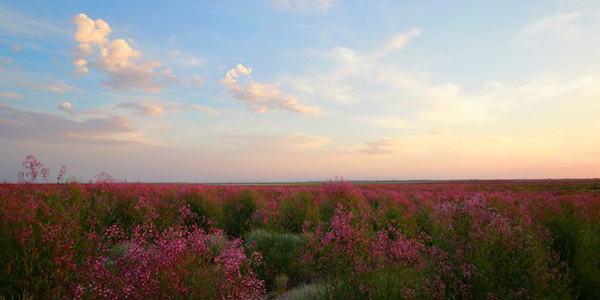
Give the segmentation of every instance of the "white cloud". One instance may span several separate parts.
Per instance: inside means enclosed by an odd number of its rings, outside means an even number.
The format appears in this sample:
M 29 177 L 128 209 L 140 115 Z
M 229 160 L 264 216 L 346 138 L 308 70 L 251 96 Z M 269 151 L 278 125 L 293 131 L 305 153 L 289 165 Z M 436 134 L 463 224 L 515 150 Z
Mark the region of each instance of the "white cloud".
M 385 56 L 397 51 L 404 49 L 409 43 L 413 39 L 421 34 L 421 30 L 418 28 L 412 28 L 412 29 L 404 33 L 397 34 L 391 37 L 387 43 L 385 44 L 372 55 L 377 59 Z
M 287 12 L 291 12 L 300 14 L 307 13 L 323 13 L 328 11 L 332 6 L 335 0 L 270 0 L 271 7 L 278 11 Z
M 16 53 L 22 51 L 22 47 L 18 45 L 13 45 L 11 48 L 11 53 Z
M 12 36 L 22 36 L 24 35 L 29 36 L 44 37 L 67 34 L 65 30 L 51 23 L 41 19 L 25 15 L 15 12 L 8 8 L 0 4 L 0 34 Z
M 154 117 L 164 117 L 167 112 L 172 113 L 180 113 L 184 111 L 189 111 L 198 112 L 209 115 L 218 115 L 221 113 L 219 110 L 205 106 L 196 104 L 184 104 L 176 102 L 163 103 L 159 102 L 150 103 L 136 102 L 126 102 L 114 106 L 118 109 L 124 109 L 134 113 L 136 115 Z
M 73 117 L 86 116 L 90 116 L 103 115 L 109 113 L 105 110 L 97 110 L 79 111 L 75 110 L 70 102 L 63 102 L 56 108 L 67 113 L 71 116 Z
M 22 95 L 15 93 L 0 91 L 0 98 L 20 99 L 22 98 Z
M 121 90 L 132 89 L 138 89 L 150 92 L 160 91 L 165 84 L 173 80 L 169 78 L 163 78 L 154 70 L 161 66 L 160 62 L 151 62 L 144 58 L 141 52 L 131 47 L 130 42 L 123 39 L 110 40 L 109 36 L 112 30 L 106 22 L 100 19 L 93 20 L 84 14 L 79 14 L 72 19 L 77 26 L 75 38 L 79 45 L 74 51 L 76 58 L 73 63 L 76 67 L 75 73 L 82 75 L 91 72 L 88 66 L 92 65 L 105 74 L 107 78 L 102 82 L 105 87 Z M 96 57 L 91 57 L 96 53 Z
M 343 70 L 350 70 L 355 72 L 367 67 L 373 66 L 377 60 L 395 52 L 402 50 L 415 38 L 421 34 L 421 30 L 418 28 L 413 28 L 405 32 L 394 35 L 387 40 L 384 44 L 369 53 L 360 53 L 352 49 L 345 47 L 336 47 L 324 56 L 330 58 L 336 61 Z
M 17 82 L 22 86 L 28 87 L 39 90 L 47 91 L 55 93 L 59 93 L 61 94 L 74 91 L 76 88 L 67 84 L 63 80 L 56 81 L 52 83 L 40 83 L 34 82 L 28 79 L 19 79 Z
M 189 67 L 187 68 L 199 67 L 203 66 L 205 63 L 205 62 L 204 58 L 194 55 L 189 55 L 188 57 L 184 58 L 183 62 L 184 66 Z
M 519 84 L 511 85 L 492 83 L 465 91 L 458 84 L 451 82 L 434 83 L 429 77 L 421 73 L 413 73 L 407 72 L 388 62 L 383 63 L 377 60 L 381 53 L 390 53 L 391 49 L 400 50 L 410 36 L 414 37 L 419 30 L 410 30 L 401 35 L 405 40 L 399 38 L 383 51 L 379 50 L 361 53 L 349 48 L 339 47 L 320 57 L 324 59 L 323 64 L 330 63 L 329 68 L 302 77 L 286 76 L 283 82 L 305 98 L 321 100 L 328 104 L 333 104 L 343 109 L 344 117 L 362 120 L 372 125 L 389 128 L 434 128 L 447 124 L 490 124 L 525 106 L 546 101 L 558 101 L 562 97 L 562 103 L 566 105 L 568 99 L 582 98 L 583 94 L 598 90 L 594 85 L 593 80 L 582 78 L 539 78 Z M 366 118 L 360 113 L 365 108 L 376 117 Z M 333 58 L 334 65 L 330 66 Z
M 227 72 L 222 82 L 227 88 L 232 97 L 245 103 L 248 108 L 254 111 L 263 113 L 273 109 L 284 109 L 295 112 L 312 115 L 318 114 L 319 110 L 318 106 L 306 106 L 299 104 L 296 98 L 280 90 L 280 83 L 262 83 L 253 81 L 250 77 L 252 70 L 239 63 L 235 68 Z M 242 75 L 246 78 L 245 84 L 240 84 L 239 80 Z
M 425 122 L 431 124 L 454 123 L 490 123 L 515 114 L 528 111 L 532 113 L 541 113 L 549 107 L 555 108 L 562 107 L 563 118 L 566 114 L 575 112 L 577 105 L 583 105 L 589 108 L 598 106 L 593 101 L 594 97 L 600 96 L 600 87 L 597 83 L 599 76 L 584 76 L 579 78 L 569 79 L 550 76 L 534 79 L 526 83 L 513 86 L 496 82 L 488 83 L 473 93 L 462 93 L 458 86 L 451 85 L 444 87 L 430 88 L 434 100 L 429 102 L 431 106 L 421 108 L 416 114 Z M 552 120 L 552 116 L 546 116 L 544 120 Z
M 195 75 L 189 81 L 188 79 L 188 84 L 194 86 L 200 86 L 204 84 L 204 80 L 201 76 Z
M 371 123 L 376 126 L 386 128 L 402 129 L 407 128 L 413 128 L 417 126 L 411 122 L 407 121 L 404 119 L 396 117 L 380 117 L 382 118 L 377 118 L 371 119 Z
M 58 109 L 66 112 L 70 115 L 72 116 L 76 116 L 77 114 L 74 110 L 70 102 L 62 102 L 58 107 Z
M 551 32 L 566 32 L 576 30 L 576 29 L 572 24 L 583 16 L 583 12 L 579 11 L 578 12 L 558 14 L 550 17 L 545 18 L 525 28 L 524 33 L 527 34 L 539 34 Z
M 247 149 L 267 149 L 275 151 L 279 151 L 283 149 L 290 150 L 314 150 L 318 149 L 330 141 L 329 138 L 297 132 L 293 134 L 279 135 L 228 135 L 223 138 L 222 142 L 226 145 L 240 147 Z
M 67 118 L 51 114 L 41 113 L 32 111 L 0 106 L 0 138 L 4 139 L 41 141 L 55 143 L 59 142 L 76 143 L 86 143 L 108 145 L 119 145 L 139 142 L 135 140 L 121 139 L 120 135 L 132 133 L 137 131 L 129 119 L 122 116 L 113 116 L 106 118 L 93 118 L 80 121 L 71 120 Z M 70 104 L 63 107 L 70 107 Z
M 210 115 L 218 115 L 220 114 L 219 110 L 201 105 L 192 104 L 190 105 L 184 105 L 183 108 L 185 110 L 195 111 Z
M 88 44 L 94 45 L 108 43 L 108 37 L 112 31 L 108 24 L 104 20 L 100 19 L 96 20 L 95 21 L 89 18 L 84 14 L 79 14 L 72 19 L 77 24 L 77 30 L 75 36 L 75 40 L 85 45 Z
M 317 54 L 318 58 L 323 59 L 323 65 L 336 64 L 328 69 L 320 70 L 318 74 L 311 74 L 303 77 L 293 76 L 284 77 L 285 83 L 296 90 L 307 98 L 316 99 L 321 99 L 340 106 L 356 105 L 368 100 L 377 106 L 376 99 L 387 98 L 392 94 L 398 97 L 402 96 L 399 90 L 413 89 L 423 83 L 404 73 L 388 63 L 384 64 L 378 61 L 387 55 L 405 48 L 411 40 L 420 35 L 421 29 L 413 28 L 393 36 L 379 47 L 375 47 L 370 51 L 360 52 L 347 47 L 337 47 L 323 54 Z
M 169 51 L 169 59 L 172 64 L 180 67 L 189 69 L 202 67 L 206 64 L 206 60 L 203 57 L 191 54 L 184 54 L 177 50 Z
M 165 109 L 161 105 L 157 104 L 141 103 L 128 102 L 117 105 L 118 108 L 122 108 L 127 109 L 132 111 L 138 115 L 144 116 L 163 117 Z
M 449 132 L 443 129 L 435 129 L 430 132 L 431 135 L 444 135 L 449 133 Z
M 399 141 L 395 139 L 391 138 L 386 138 L 384 137 L 379 140 L 372 142 L 365 143 L 363 149 L 358 150 L 358 152 L 370 155 L 374 155 L 389 154 L 397 152 L 399 145 Z
M 90 72 L 90 71 L 87 65 L 87 61 L 83 59 L 79 58 L 81 59 L 76 59 L 73 63 L 75 66 L 76 67 L 75 74 L 80 75 L 84 75 Z

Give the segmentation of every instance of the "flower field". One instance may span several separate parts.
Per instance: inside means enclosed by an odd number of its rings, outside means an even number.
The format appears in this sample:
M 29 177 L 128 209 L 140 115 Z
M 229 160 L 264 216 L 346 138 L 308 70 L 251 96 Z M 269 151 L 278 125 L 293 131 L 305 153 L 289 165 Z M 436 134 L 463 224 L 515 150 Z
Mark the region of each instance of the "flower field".
M 160 185 L 112 182 L 108 180 L 97 183 L 35 184 L 0 184 L 0 299 L 600 299 L 600 180 L 559 181 L 486 181 L 438 183 L 353 184 L 345 181 L 311 185 L 244 186 Z

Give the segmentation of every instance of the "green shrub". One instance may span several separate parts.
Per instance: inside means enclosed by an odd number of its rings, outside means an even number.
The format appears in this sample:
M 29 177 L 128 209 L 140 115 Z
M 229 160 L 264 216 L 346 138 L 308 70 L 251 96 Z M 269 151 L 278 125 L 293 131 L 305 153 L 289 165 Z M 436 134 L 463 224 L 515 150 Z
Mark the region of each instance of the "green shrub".
M 226 200 L 223 205 L 223 228 L 227 234 L 236 237 L 241 237 L 252 228 L 252 215 L 256 210 L 257 204 L 256 204 L 258 196 L 255 190 L 246 189 L 240 191 L 232 198 Z
M 561 214 L 551 214 L 546 221 L 546 226 L 551 232 L 553 239 L 552 247 L 560 256 L 561 260 L 566 262 L 571 269 L 574 275 L 573 284 L 576 294 L 579 294 L 581 299 L 600 299 L 600 222 L 589 220 L 582 220 L 576 213 L 576 211 L 572 204 L 565 202 L 563 205 Z
M 302 232 L 304 221 L 316 221 L 315 214 L 315 207 L 312 205 L 311 194 L 307 192 L 302 192 L 295 195 L 290 199 L 282 203 L 282 214 L 280 220 L 280 229 L 285 232 L 298 233 Z
M 209 221 L 216 222 L 220 221 L 222 216 L 221 213 L 221 208 L 217 202 L 210 198 L 204 193 L 198 190 L 193 190 L 180 196 L 183 201 L 190 205 L 190 210 L 196 213 L 201 218 L 198 218 L 199 225 L 206 229 L 210 228 Z
M 320 284 L 307 284 L 309 285 L 304 285 L 297 288 L 291 290 L 284 295 L 276 299 L 278 300 L 317 300 L 326 299 L 326 292 L 327 288 Z
M 305 280 L 302 273 L 301 258 L 305 245 L 305 241 L 303 237 L 299 235 L 284 233 L 271 233 L 261 230 L 255 230 L 249 234 L 246 238 L 247 247 L 262 254 L 262 264 L 255 268 L 260 278 L 265 280 L 268 290 L 272 290 L 275 285 L 277 276 L 287 276 L 287 286 L 296 286 Z
M 341 300 L 354 299 L 379 299 L 383 300 L 392 299 L 414 299 L 410 297 L 418 294 L 418 283 L 422 276 L 419 272 L 411 268 L 387 268 L 370 271 L 359 276 L 352 276 L 338 277 L 331 283 L 329 288 L 322 290 L 324 291 L 322 299 L 337 299 Z

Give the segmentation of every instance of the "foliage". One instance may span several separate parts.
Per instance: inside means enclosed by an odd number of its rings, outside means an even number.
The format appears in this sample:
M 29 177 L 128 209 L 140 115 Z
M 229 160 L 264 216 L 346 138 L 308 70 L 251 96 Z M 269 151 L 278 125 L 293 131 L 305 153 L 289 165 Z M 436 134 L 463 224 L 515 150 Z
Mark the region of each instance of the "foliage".
M 332 182 L 324 185 L 266 186 L 241 187 L 233 186 L 151 185 L 119 182 L 107 175 L 99 176 L 96 183 L 34 184 L 44 178 L 44 165 L 28 156 L 21 176 L 23 184 L 0 184 L 0 296 L 5 299 L 256 299 L 274 297 L 286 299 L 600 299 L 600 181 L 532 181 L 407 184 L 352 184 L 348 182 Z

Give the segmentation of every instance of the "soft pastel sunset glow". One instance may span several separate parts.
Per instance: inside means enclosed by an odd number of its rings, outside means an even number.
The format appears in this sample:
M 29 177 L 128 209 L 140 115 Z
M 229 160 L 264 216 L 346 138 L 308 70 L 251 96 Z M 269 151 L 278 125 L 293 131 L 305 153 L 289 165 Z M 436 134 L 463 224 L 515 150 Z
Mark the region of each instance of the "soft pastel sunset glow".
M 31 153 L 57 173 L 61 165 L 69 166 L 69 174 L 85 182 L 102 170 L 129 181 L 162 182 L 241 182 L 325 180 L 339 175 L 351 180 L 503 178 L 600 178 L 600 2 L 579 0 L 525 1 L 407 1 L 326 0 L 166 1 L 152 4 L 123 1 L 81 2 L 3 1 L 0 10 L 0 180 L 15 182 L 23 159 Z

